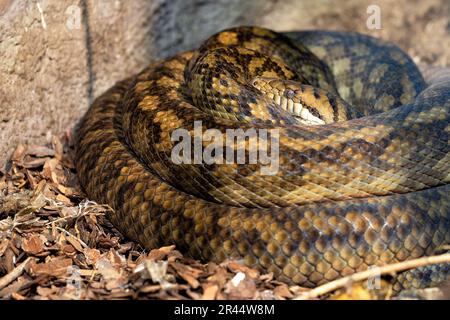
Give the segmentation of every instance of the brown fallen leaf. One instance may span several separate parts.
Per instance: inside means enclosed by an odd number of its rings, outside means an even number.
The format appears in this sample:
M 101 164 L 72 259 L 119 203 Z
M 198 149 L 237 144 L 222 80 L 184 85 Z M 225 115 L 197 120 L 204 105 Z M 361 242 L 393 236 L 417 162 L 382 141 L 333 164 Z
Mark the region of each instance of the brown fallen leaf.
M 81 197 L 81 194 L 76 188 L 70 187 L 65 186 L 61 184 L 58 184 L 57 187 L 58 191 L 59 191 L 63 194 L 68 197 Z
M 220 288 L 224 287 L 228 280 L 228 274 L 226 269 L 220 266 L 218 266 L 214 264 L 209 271 L 214 273 L 206 279 L 209 280 L 207 281 L 213 282 L 219 285 Z
M 25 145 L 21 144 L 19 144 L 14 151 L 11 157 L 11 161 L 16 163 L 19 165 L 21 165 L 21 161 L 22 162 L 26 152 L 27 148 Z
M 170 265 L 177 271 L 177 274 L 187 282 L 194 289 L 198 288 L 200 284 L 198 280 L 197 279 L 199 275 L 203 273 L 201 270 L 195 269 L 180 263 L 176 262 L 175 262 Z
M 36 289 L 37 293 L 43 297 L 49 297 L 54 295 L 61 290 L 57 287 L 52 285 L 50 288 L 46 287 L 38 286 Z
M 26 298 L 25 296 L 18 294 L 20 293 L 14 292 L 11 295 L 11 297 L 15 300 L 25 300 Z
M 49 180 L 55 184 L 59 184 L 59 180 L 58 178 L 59 172 L 57 171 L 61 171 L 56 169 L 59 163 L 58 159 L 52 158 L 48 158 L 44 164 L 42 174 L 47 180 Z
M 51 158 L 33 158 L 25 157 L 23 161 L 22 162 L 22 166 L 27 169 L 33 169 L 41 167 L 45 164 L 46 161 L 50 159 Z
M 71 205 L 72 203 L 70 199 L 65 196 L 61 194 L 58 194 L 55 199 L 56 199 L 56 201 L 60 202 L 66 205 Z
M 203 300 L 212 300 L 216 299 L 217 294 L 219 290 L 219 286 L 215 284 L 207 283 L 205 285 L 204 284 L 203 293 L 200 299 Z
M 159 248 L 160 249 L 155 249 L 151 250 L 147 256 L 147 259 L 158 261 L 156 260 L 162 260 L 166 258 L 170 253 L 174 251 L 175 247 L 173 244 L 172 246 L 168 246 Z
M 45 247 L 44 243 L 45 239 L 43 240 L 41 236 L 37 234 L 32 234 L 27 237 L 24 238 L 22 245 L 22 249 L 26 252 L 32 255 L 36 255 L 44 251 Z
M 31 189 L 36 189 L 38 182 L 34 175 L 33 175 L 32 171 L 28 170 L 25 170 L 25 174 L 30 185 Z
M 61 142 L 61 137 L 55 136 L 53 136 L 52 139 L 52 148 L 54 151 L 54 156 L 58 161 L 62 161 L 62 160 L 64 153 L 64 145 L 62 141 Z
M 58 277 L 67 275 L 69 266 L 72 266 L 72 259 L 68 258 L 60 257 L 48 257 L 44 263 L 36 263 L 35 261 L 31 262 L 28 268 L 32 274 L 39 275 L 47 275 L 55 277 Z
M 97 249 L 95 249 L 87 248 L 83 250 L 83 252 L 86 258 L 87 263 L 91 265 L 95 265 L 98 261 L 100 259 L 101 255 L 100 251 Z
M 241 272 L 245 273 L 246 275 L 252 279 L 256 279 L 258 278 L 260 274 L 258 270 L 251 268 L 235 261 L 228 261 L 230 262 L 225 262 L 225 264 L 231 271 L 236 273 Z
M 273 292 L 276 298 L 280 299 L 284 299 L 288 298 L 289 299 L 294 297 L 294 295 L 289 289 L 287 285 L 283 284 L 284 285 L 278 285 L 278 286 L 274 288 Z
M 83 252 L 83 247 L 87 245 L 83 245 L 78 238 L 70 234 L 71 235 L 69 235 L 65 237 L 66 241 L 70 243 L 78 252 Z
M 160 284 L 155 284 L 153 285 L 147 285 L 140 288 L 139 287 L 139 292 L 144 293 L 150 293 L 157 292 L 162 289 Z
M 0 240 L 0 257 L 2 257 L 8 246 L 10 242 L 10 240 L 6 238 Z
M 73 245 L 69 244 L 65 244 L 61 246 L 61 251 L 66 255 L 70 257 L 73 257 L 77 252 Z
M 44 157 L 52 157 L 55 155 L 55 151 L 52 149 L 45 146 L 32 145 L 27 147 L 26 153 L 33 156 L 41 158 Z

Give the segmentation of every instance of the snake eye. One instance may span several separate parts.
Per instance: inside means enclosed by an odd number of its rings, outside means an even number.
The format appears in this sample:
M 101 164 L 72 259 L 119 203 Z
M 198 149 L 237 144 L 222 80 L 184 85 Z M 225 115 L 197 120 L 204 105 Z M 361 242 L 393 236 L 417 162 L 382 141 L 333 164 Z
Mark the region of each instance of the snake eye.
M 227 87 L 228 87 L 228 81 L 224 79 L 221 78 L 219 81 L 222 86 Z

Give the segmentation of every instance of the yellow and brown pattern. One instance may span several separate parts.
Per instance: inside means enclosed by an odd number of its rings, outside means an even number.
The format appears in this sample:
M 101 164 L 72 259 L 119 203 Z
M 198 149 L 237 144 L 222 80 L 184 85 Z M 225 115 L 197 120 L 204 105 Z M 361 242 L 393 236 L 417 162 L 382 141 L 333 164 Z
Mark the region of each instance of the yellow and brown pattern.
M 409 259 L 430 254 L 450 240 L 450 79 L 427 87 L 420 73 L 409 57 L 395 46 L 358 34 L 320 31 L 296 32 L 281 34 L 257 27 L 241 27 L 227 30 L 211 37 L 200 48 L 151 65 L 139 74 L 116 85 L 96 100 L 80 123 L 78 130 L 77 166 L 80 182 L 91 199 L 110 205 L 115 210 L 111 220 L 124 234 L 149 248 L 172 244 L 196 258 L 218 261 L 233 257 L 273 273 L 278 279 L 308 286 L 314 286 L 377 265 Z M 274 175 L 262 175 L 258 164 L 174 164 L 171 160 L 171 133 L 179 127 L 194 132 L 194 121 L 201 121 L 204 129 L 216 129 L 223 134 L 229 129 L 271 128 L 280 130 L 279 172 Z M 399 286 L 424 286 L 441 280 L 449 274 L 449 265 L 440 265 L 424 271 L 412 281 L 408 276 Z M 317 126 L 301 124 L 296 120 L 294 103 L 300 103 L 325 124 Z M 248 144 L 235 146 L 249 153 Z

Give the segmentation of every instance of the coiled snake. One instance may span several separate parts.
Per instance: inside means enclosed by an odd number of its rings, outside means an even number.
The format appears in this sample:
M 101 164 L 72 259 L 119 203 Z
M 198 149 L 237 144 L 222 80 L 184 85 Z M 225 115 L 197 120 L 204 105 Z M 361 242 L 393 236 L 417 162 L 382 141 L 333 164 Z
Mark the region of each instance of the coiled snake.
M 408 56 L 395 46 L 370 37 L 352 33 L 318 31 L 281 33 L 255 27 L 241 27 L 226 30 L 211 37 L 198 49 L 152 64 L 137 75 L 119 83 L 97 99 L 79 124 L 77 147 L 77 169 L 80 182 L 91 199 L 108 204 L 115 210 L 110 219 L 126 235 L 148 248 L 171 244 L 195 258 L 218 261 L 234 258 L 274 274 L 277 279 L 306 286 L 314 286 L 370 267 L 431 254 L 441 246 L 450 242 L 450 79 L 426 86 L 421 74 Z M 262 173 L 263 163 L 195 162 L 195 152 L 186 158 L 194 161 L 174 162 L 172 152 L 177 143 L 173 138 L 174 131 L 181 128 L 194 136 L 199 122 L 203 133 L 210 129 L 225 141 L 227 129 L 277 130 L 278 138 L 269 142 L 279 145 L 277 171 L 270 174 Z M 446 277 L 450 266 L 441 265 L 408 277 L 403 286 L 415 287 Z M 253 147 L 251 138 L 232 144 L 232 153 L 241 151 L 248 159 Z M 194 152 L 212 142 L 193 140 L 187 144 Z

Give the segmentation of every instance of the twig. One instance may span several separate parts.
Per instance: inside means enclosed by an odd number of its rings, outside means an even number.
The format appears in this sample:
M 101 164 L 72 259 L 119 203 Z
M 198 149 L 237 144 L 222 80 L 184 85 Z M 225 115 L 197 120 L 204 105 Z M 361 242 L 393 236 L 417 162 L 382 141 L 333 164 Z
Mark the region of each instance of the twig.
M 31 260 L 32 258 L 29 257 L 23 262 L 6 275 L 4 277 L 0 278 L 0 289 L 2 289 L 12 282 L 13 281 L 20 276 Z
M 383 266 L 356 273 L 352 275 L 335 280 L 301 294 L 293 299 L 300 300 L 313 299 L 346 286 L 352 283 L 368 279 L 369 278 L 379 276 L 383 274 L 389 274 L 429 265 L 444 263 L 450 263 L 450 252 L 445 254 L 420 258 L 412 260 L 409 260 L 398 263 Z

